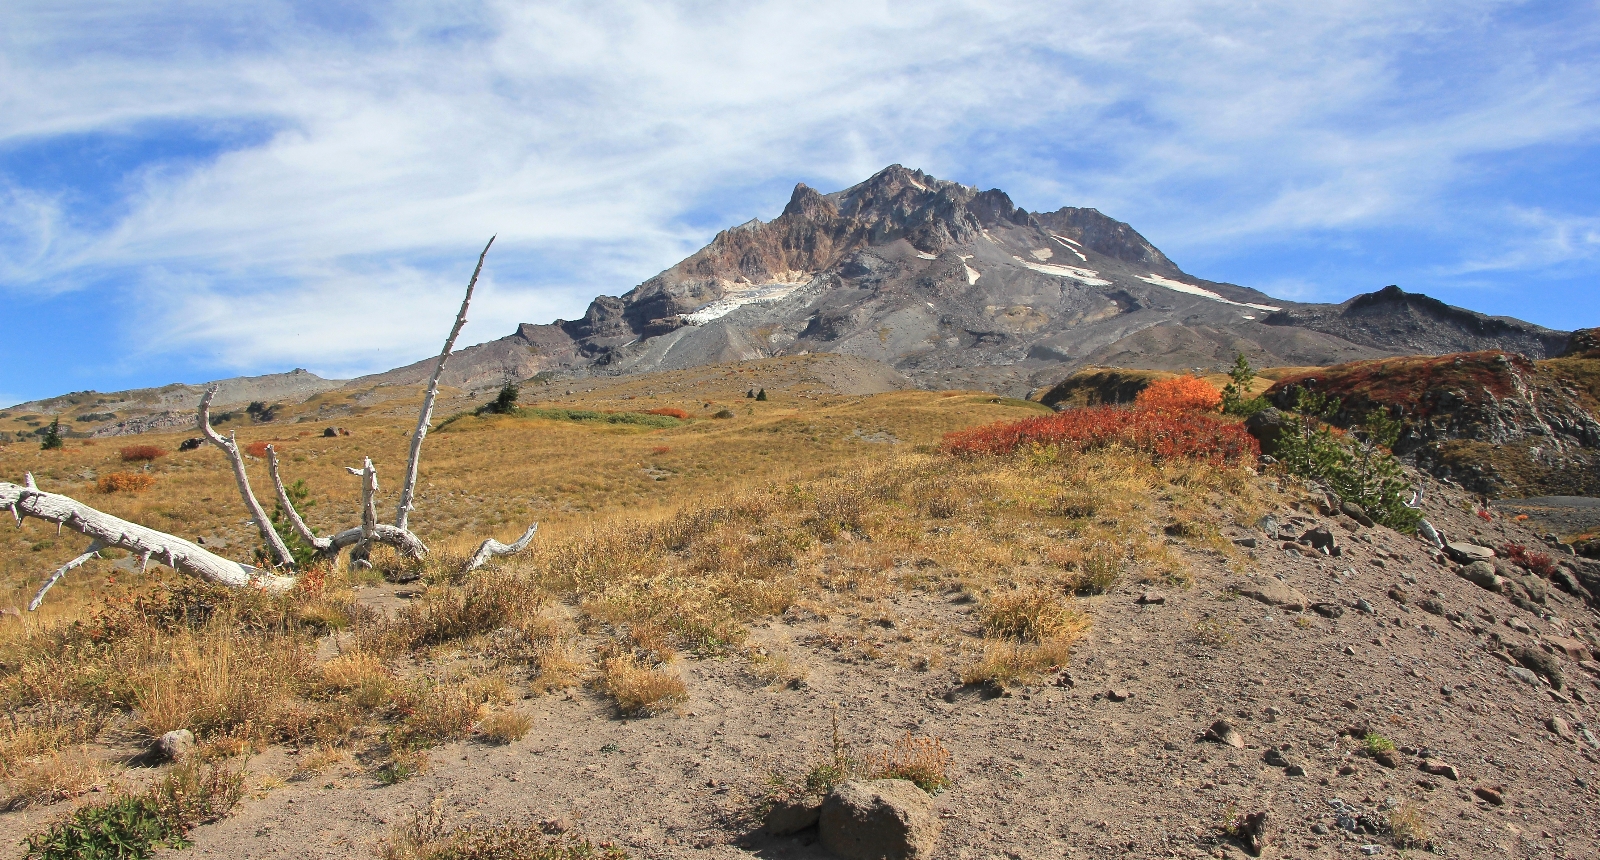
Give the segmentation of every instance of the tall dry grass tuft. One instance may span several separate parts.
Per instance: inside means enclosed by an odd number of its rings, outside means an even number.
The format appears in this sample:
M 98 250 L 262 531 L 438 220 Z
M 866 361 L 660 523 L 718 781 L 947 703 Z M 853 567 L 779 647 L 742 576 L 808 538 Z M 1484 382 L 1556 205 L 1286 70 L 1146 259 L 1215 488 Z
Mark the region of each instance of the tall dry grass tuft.
M 90 753 L 87 747 L 79 747 L 50 751 L 7 768 L 0 783 L 0 812 L 14 811 L 31 805 L 49 803 L 82 795 L 106 779 L 105 767 Z
M 140 493 L 151 489 L 156 483 L 155 477 L 144 473 L 113 472 L 102 476 L 98 480 L 96 486 L 97 491 L 104 494 L 125 493 Z
M 1032 585 L 1000 592 L 991 596 L 982 613 L 982 623 L 991 636 L 1010 637 L 1032 642 L 1069 637 L 1075 638 L 1090 626 L 1087 617 L 1070 604 L 1058 590 L 1043 586 Z
M 646 716 L 660 713 L 687 701 L 687 689 L 681 677 L 663 667 L 644 666 L 631 652 L 605 659 L 602 664 L 602 682 L 604 690 L 613 700 L 619 712 L 625 715 L 637 715 Z

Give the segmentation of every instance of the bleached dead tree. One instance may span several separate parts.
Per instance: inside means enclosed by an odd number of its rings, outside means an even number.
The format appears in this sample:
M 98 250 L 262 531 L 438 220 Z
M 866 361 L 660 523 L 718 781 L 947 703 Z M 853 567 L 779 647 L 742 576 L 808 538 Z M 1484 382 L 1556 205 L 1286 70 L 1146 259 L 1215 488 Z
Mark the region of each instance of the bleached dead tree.
M 63 565 L 44 583 L 28 608 L 36 611 L 46 592 L 68 572 L 82 565 L 104 548 L 124 549 L 141 557 L 141 570 L 152 559 L 165 562 L 174 569 L 221 585 L 283 591 L 292 588 L 297 578 L 222 558 L 189 541 L 105 514 L 68 497 L 38 490 L 30 473 L 24 486 L 0 482 L 0 510 L 11 510 L 19 528 L 28 516 L 85 534 L 92 542 L 84 553 Z M 440 382 L 457 337 L 464 326 L 471 299 L 493 237 L 481 253 L 455 321 L 426 389 L 393 526 L 376 521 L 377 471 L 370 458 L 364 458 L 363 468 L 347 470 L 362 479 L 362 523 L 325 538 L 314 534 L 295 507 L 282 480 L 275 450 L 267 445 L 268 468 L 279 505 L 294 532 L 323 558 L 331 561 L 351 547 L 357 558 L 364 559 L 373 544 L 389 545 L 411 560 L 423 559 L 430 553 L 425 543 L 408 529 L 408 517 L 414 506 L 422 444 L 429 428 Z M 242 454 L 232 434 L 225 438 L 210 425 L 209 406 L 217 391 L 214 387 L 203 396 L 196 414 L 200 433 L 227 456 L 242 500 L 270 552 L 282 569 L 293 571 L 296 561 L 253 493 Z M 539 525 L 535 523 L 512 545 L 486 538 L 464 569 L 470 573 L 495 557 L 521 552 L 531 541 Z

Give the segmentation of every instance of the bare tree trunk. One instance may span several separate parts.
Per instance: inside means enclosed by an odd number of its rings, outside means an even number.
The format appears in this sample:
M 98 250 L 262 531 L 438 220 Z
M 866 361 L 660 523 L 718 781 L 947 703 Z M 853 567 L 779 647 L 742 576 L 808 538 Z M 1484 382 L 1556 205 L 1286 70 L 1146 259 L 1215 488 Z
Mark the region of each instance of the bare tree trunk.
M 218 556 L 186 540 L 120 519 L 82 504 L 66 496 L 42 491 L 33 486 L 0 483 L 0 510 L 10 510 L 20 525 L 25 517 L 33 517 L 83 534 L 105 547 L 122 549 L 138 555 L 147 562 L 151 557 L 163 561 L 174 569 L 218 584 L 235 587 L 253 586 L 273 591 L 284 591 L 293 587 L 296 579 L 277 575 Z M 31 607 L 36 608 L 44 593 L 62 574 L 88 560 L 86 552 L 63 568 L 40 592 Z
M 206 439 L 221 449 L 227 456 L 232 466 L 237 485 L 246 508 L 259 528 L 263 542 L 269 547 L 282 566 L 294 568 L 294 560 L 252 491 L 242 457 L 232 436 L 225 439 L 213 429 L 209 421 L 209 403 L 219 389 L 214 386 L 203 396 L 198 409 L 198 428 Z
M 453 327 L 446 341 L 426 391 L 417 426 L 412 438 L 407 469 L 401 491 L 394 527 L 407 531 L 409 514 L 413 508 L 415 484 L 417 480 L 422 444 L 431 425 L 431 418 L 439 384 L 454 343 L 466 322 L 466 314 L 487 253 L 494 240 L 493 235 L 482 252 L 470 280 L 462 303 Z

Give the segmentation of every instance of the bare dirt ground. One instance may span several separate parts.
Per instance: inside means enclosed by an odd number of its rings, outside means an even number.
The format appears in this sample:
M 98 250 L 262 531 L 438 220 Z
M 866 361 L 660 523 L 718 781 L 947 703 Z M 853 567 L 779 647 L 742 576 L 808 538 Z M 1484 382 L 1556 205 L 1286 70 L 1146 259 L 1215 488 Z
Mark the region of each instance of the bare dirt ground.
M 608 703 L 581 690 L 527 700 L 534 730 L 507 747 L 458 742 L 432 750 L 427 774 L 386 788 L 352 762 L 297 776 L 295 757 L 278 748 L 251 760 L 252 782 L 272 785 L 229 818 L 198 831 L 190 857 L 361 857 L 395 824 L 437 805 L 452 822 L 563 819 L 592 839 L 611 840 L 640 857 L 822 857 L 811 836 L 758 838 L 748 817 L 771 771 L 801 769 L 825 750 L 835 704 L 843 735 L 861 750 L 883 747 L 905 732 L 941 737 L 954 754 L 953 787 L 937 798 L 944 824 L 941 857 L 1206 856 L 1230 851 L 1217 831 L 1232 810 L 1270 809 L 1279 827 L 1272 857 L 1345 857 L 1365 846 L 1393 855 L 1387 838 L 1340 829 L 1339 819 L 1386 820 L 1384 807 L 1411 800 L 1420 805 L 1440 855 L 1452 857 L 1597 857 L 1596 755 L 1580 732 L 1596 725 L 1596 677 L 1563 654 L 1564 693 L 1520 681 L 1486 643 L 1527 644 L 1594 631 L 1590 610 L 1554 588 L 1538 616 L 1460 578 L 1413 538 L 1286 509 L 1278 517 L 1331 526 L 1344 551 L 1339 559 L 1268 547 L 1264 534 L 1236 531 L 1263 544 L 1244 573 L 1229 573 L 1218 559 L 1194 558 L 1196 585 L 1164 593 L 1164 604 L 1140 604 L 1138 590 L 1120 590 L 1088 601 L 1095 626 L 1060 679 L 986 699 L 960 688 L 950 670 L 908 671 L 889 656 L 903 626 L 924 623 L 971 626 L 971 606 L 958 595 L 911 592 L 880 601 L 881 624 L 847 625 L 795 610 L 753 632 L 753 641 L 788 653 L 806 676 L 801 689 L 767 687 L 738 659 L 683 661 L 691 699 L 674 714 L 631 720 L 615 718 Z M 1524 525 L 1464 513 L 1461 498 L 1437 486 L 1430 488 L 1430 517 L 1449 537 L 1536 543 Z M 1275 577 L 1313 602 L 1339 606 L 1338 618 L 1268 606 L 1229 588 Z M 1401 748 L 1393 769 L 1361 754 L 1361 743 L 1340 732 L 1361 723 Z M 1245 738 L 1242 750 L 1200 738 L 1218 717 L 1230 720 Z M 1418 770 L 1423 755 L 1455 765 L 1457 781 Z M 1297 777 L 1263 761 L 1270 747 L 1306 771 Z M 1431 595 L 1457 622 L 1414 605 Z M 1560 716 L 1578 737 L 1561 737 L 1546 725 Z M 1472 790 L 1495 786 L 1504 805 L 1490 804 Z

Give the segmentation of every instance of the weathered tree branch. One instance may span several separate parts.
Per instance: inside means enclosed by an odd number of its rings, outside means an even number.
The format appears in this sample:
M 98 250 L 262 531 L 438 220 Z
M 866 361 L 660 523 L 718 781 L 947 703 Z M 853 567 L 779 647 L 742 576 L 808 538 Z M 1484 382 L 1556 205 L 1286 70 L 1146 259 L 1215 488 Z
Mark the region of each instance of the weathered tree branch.
M 31 517 L 76 531 L 98 542 L 101 546 L 122 549 L 138 555 L 146 561 L 153 557 L 180 571 L 218 584 L 235 587 L 252 586 L 274 591 L 283 591 L 293 587 L 295 580 L 220 557 L 186 540 L 120 519 L 82 504 L 66 496 L 42 491 L 34 486 L 30 475 L 27 487 L 0 482 L 0 509 L 10 510 L 20 524 L 24 518 Z M 50 584 L 61 575 L 88 560 L 88 552 L 59 571 Z M 42 589 L 30 608 L 36 608 L 46 589 Z
M 452 329 L 445 343 L 426 391 L 417 426 L 412 438 L 407 469 L 401 492 L 394 526 L 402 530 L 407 530 L 410 511 L 414 508 L 414 488 L 417 481 L 422 444 L 431 425 L 431 418 L 439 384 L 454 343 L 466 322 L 467 311 L 487 254 L 495 238 L 493 235 L 481 253 L 475 269 L 468 284 L 464 298 Z
M 274 528 L 252 491 L 242 457 L 232 436 L 225 439 L 213 429 L 209 421 L 209 408 L 210 402 L 219 389 L 213 386 L 202 398 L 199 405 L 197 423 L 202 435 L 226 454 L 232 466 L 237 485 L 246 508 L 257 525 L 264 543 L 270 548 L 280 564 L 290 568 L 294 568 L 294 560 L 283 541 Z
M 289 521 L 296 533 L 305 543 L 324 555 L 328 554 L 333 542 L 330 538 L 317 537 L 309 528 L 290 499 L 280 475 L 274 446 L 268 445 L 266 449 L 269 471 L 280 507 L 284 510 Z
M 533 523 L 522 536 L 522 537 L 512 544 L 507 545 L 492 538 L 485 540 L 466 567 L 464 572 L 470 572 L 477 569 L 494 557 L 513 554 L 520 552 L 530 543 L 538 528 L 538 523 Z
M 29 604 L 28 608 L 29 612 L 37 610 L 47 592 L 68 572 L 82 565 L 96 556 L 104 547 L 100 540 L 94 538 L 85 552 L 64 565 L 45 581 Z

